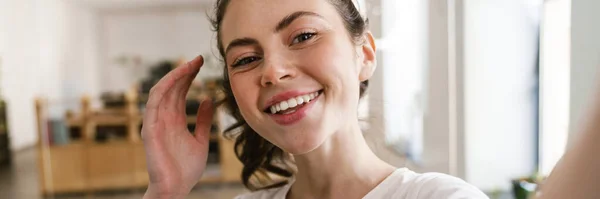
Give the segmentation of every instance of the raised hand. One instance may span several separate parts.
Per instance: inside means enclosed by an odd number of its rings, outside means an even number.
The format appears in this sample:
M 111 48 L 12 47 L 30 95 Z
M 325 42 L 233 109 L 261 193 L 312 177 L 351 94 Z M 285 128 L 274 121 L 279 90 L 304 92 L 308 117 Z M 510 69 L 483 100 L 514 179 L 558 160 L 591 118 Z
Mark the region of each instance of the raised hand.
M 187 127 L 185 107 L 187 93 L 192 82 L 203 64 L 203 58 L 199 56 L 193 60 L 171 71 L 164 77 L 151 89 L 143 120 L 142 135 L 145 149 L 150 182 L 144 198 L 184 198 L 199 180 L 206 166 L 208 151 L 210 128 L 214 111 L 211 101 L 207 99 L 202 102 L 197 113 L 197 120 L 194 135 L 190 133 Z

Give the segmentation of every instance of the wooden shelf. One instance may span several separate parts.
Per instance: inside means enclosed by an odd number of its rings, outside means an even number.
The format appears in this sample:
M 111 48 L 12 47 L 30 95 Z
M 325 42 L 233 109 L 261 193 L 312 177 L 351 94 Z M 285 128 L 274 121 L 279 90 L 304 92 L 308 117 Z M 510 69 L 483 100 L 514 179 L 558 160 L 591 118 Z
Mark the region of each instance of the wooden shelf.
M 69 127 L 82 127 L 83 121 L 83 119 L 81 117 L 77 116 L 72 118 L 67 118 L 66 122 Z
M 85 192 L 105 190 L 136 188 L 147 186 L 149 182 L 144 147 L 140 137 L 140 127 L 143 117 L 142 112 L 137 109 L 138 105 L 135 99 L 129 99 L 123 109 L 111 109 L 91 110 L 90 98 L 82 98 L 80 113 L 71 113 L 65 122 L 68 127 L 79 127 L 77 131 L 81 134 L 81 138 L 64 145 L 49 145 L 39 140 L 38 145 L 40 190 L 42 194 Z M 219 164 L 210 166 L 198 183 L 212 183 L 239 182 L 242 166 L 235 156 L 234 147 L 234 141 L 223 138 L 221 133 L 211 133 L 209 139 L 218 145 Z M 104 142 L 96 142 L 95 138 L 99 127 L 113 127 L 116 126 L 124 126 L 127 134 L 121 139 L 109 139 Z M 46 113 L 47 106 L 38 98 L 36 105 L 39 138 L 51 133 L 43 132 L 41 126 L 46 124 L 41 114 Z M 196 116 L 186 116 L 187 124 L 196 124 Z M 218 129 L 223 129 L 217 115 L 214 122 Z
M 45 146 L 48 148 L 52 147 L 53 148 L 75 148 L 80 147 L 85 145 L 84 141 L 78 140 L 73 140 L 75 141 L 71 141 L 67 144 L 55 145 L 49 146 Z
M 90 119 L 91 122 L 98 126 L 123 126 L 127 125 L 130 120 L 128 119 L 130 118 L 125 115 L 92 115 Z
M 116 146 L 131 145 L 130 141 L 129 141 L 125 139 L 115 139 L 111 140 L 107 140 L 102 142 L 94 142 L 86 143 L 87 145 L 92 146 Z

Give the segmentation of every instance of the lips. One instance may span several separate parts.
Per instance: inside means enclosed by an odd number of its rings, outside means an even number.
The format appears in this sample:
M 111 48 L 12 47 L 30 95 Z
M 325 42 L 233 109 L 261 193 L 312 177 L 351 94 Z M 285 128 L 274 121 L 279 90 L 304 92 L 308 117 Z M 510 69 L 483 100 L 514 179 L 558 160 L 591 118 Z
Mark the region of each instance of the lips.
M 263 112 L 270 114 L 274 114 L 270 111 L 273 106 L 277 114 L 279 111 L 280 113 L 287 103 L 287 109 L 289 109 L 291 104 L 293 105 L 295 101 L 297 107 L 299 101 L 298 97 L 302 98 L 300 105 L 304 104 L 308 101 L 312 101 L 311 95 L 317 95 L 323 92 L 322 88 L 321 90 L 305 91 L 294 90 L 290 91 L 283 92 L 271 97 L 267 100 L 262 108 Z M 276 109 L 279 107 L 279 110 Z M 283 102 L 286 102 L 285 104 Z
M 315 106 L 319 103 L 319 100 L 323 94 L 322 90 L 321 91 L 313 92 L 289 98 L 288 100 L 284 100 L 273 104 L 273 105 L 268 108 L 268 114 L 272 120 L 280 125 L 285 126 L 289 126 L 301 121 L 301 120 L 307 116 L 309 111 Z M 288 107 L 284 110 L 280 109 L 285 107 L 284 101 L 286 103 L 293 99 L 297 101 L 294 107 Z M 297 105 L 298 97 L 302 98 L 302 103 Z M 275 114 L 271 113 L 271 107 L 275 107 Z M 304 101 L 305 96 L 310 98 L 306 101 Z M 276 110 L 279 105 L 280 110 L 278 111 Z M 294 105 L 293 100 L 290 105 Z
M 297 108 L 301 107 L 305 104 L 307 104 L 311 101 L 315 99 L 320 94 L 318 90 L 315 92 L 309 93 L 290 98 L 274 104 L 272 105 L 266 110 L 265 111 L 272 114 L 286 114 L 293 113 Z
M 307 111 L 312 107 L 323 94 L 323 89 L 320 90 L 307 92 L 296 91 L 292 91 L 284 92 L 274 96 L 268 100 L 263 108 L 263 112 L 270 116 L 275 122 L 281 125 L 290 125 L 294 123 L 299 121 L 306 116 Z

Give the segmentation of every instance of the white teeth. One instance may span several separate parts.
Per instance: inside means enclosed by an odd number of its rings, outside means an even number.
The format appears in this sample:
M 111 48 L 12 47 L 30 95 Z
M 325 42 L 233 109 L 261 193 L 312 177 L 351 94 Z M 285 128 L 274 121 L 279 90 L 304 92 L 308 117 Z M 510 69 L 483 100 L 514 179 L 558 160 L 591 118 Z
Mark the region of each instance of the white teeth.
M 287 102 L 289 106 L 289 108 L 292 108 L 297 106 L 298 104 L 295 98 L 292 98 L 287 101 Z
M 287 100 L 271 106 L 270 109 L 270 113 L 274 114 L 278 112 L 287 110 L 303 104 L 308 103 L 318 96 L 318 91 L 314 93 L 307 94 L 300 96 L 298 96 L 294 98 L 291 98 Z M 294 111 L 296 110 L 289 112 L 290 113 L 296 112 Z
M 281 111 L 284 111 L 288 109 L 289 107 L 288 103 L 286 102 L 288 101 L 284 101 L 280 103 Z
M 297 104 L 303 104 L 304 102 L 304 98 L 301 97 L 301 96 L 297 96 L 299 97 L 296 97 Z
M 310 102 L 310 97 L 307 95 L 306 95 L 302 96 L 302 97 L 305 103 L 306 102 Z

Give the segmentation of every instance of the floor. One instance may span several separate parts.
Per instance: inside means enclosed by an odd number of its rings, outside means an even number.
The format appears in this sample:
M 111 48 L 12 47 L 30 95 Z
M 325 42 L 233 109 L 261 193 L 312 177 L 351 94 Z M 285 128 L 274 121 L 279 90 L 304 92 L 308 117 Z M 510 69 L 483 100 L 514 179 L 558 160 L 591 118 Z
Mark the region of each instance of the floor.
M 5 199 L 39 199 L 43 198 L 38 191 L 39 183 L 38 185 L 37 158 L 35 149 L 28 149 L 14 154 L 13 161 L 11 166 L 0 166 L 0 198 Z M 195 188 L 187 198 L 233 199 L 238 194 L 247 192 L 241 184 L 236 184 L 232 185 L 208 185 Z M 130 191 L 109 192 L 95 193 L 90 196 L 80 195 L 64 195 L 45 198 L 70 199 L 119 199 L 142 198 L 143 194 L 145 190 L 128 190 Z

